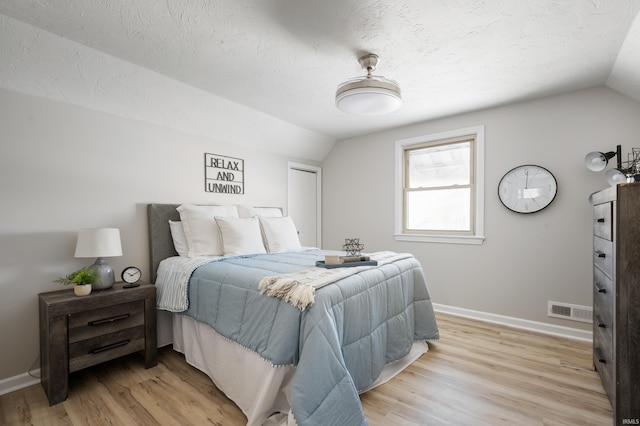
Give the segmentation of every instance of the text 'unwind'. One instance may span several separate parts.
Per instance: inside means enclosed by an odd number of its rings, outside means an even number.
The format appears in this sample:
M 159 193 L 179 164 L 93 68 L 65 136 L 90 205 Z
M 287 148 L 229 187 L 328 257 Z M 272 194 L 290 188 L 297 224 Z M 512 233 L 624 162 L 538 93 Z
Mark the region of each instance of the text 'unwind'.
M 235 158 L 212 154 L 205 153 L 205 192 L 232 194 L 244 194 L 244 160 Z

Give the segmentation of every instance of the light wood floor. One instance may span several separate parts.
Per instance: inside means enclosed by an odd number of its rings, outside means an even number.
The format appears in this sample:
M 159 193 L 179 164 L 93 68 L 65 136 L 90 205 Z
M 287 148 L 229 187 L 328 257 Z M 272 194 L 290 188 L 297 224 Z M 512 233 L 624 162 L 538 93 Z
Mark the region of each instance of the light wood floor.
M 590 344 L 522 331 L 442 314 L 437 314 L 441 337 L 439 341 L 430 343 L 430 351 L 390 382 L 361 396 L 365 413 L 371 426 L 406 425 L 589 425 L 600 426 L 613 424 L 612 410 L 597 375 L 592 368 Z M 186 364 L 183 356 L 166 347 L 159 351 L 159 365 L 145 371 L 141 356 L 133 355 L 71 374 L 69 399 L 49 408 L 42 386 L 36 385 L 0 397 L 0 425 L 246 425 L 246 419 L 239 409 L 213 386 L 207 376 Z

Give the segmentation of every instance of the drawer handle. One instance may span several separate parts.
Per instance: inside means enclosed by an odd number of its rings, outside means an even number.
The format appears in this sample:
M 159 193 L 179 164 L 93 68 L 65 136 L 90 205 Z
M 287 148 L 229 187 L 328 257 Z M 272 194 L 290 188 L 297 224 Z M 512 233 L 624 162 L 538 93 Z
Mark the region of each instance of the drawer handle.
M 595 253 L 597 257 L 602 258 L 606 258 L 606 254 L 605 253 L 600 251 L 596 251 Z
M 127 345 L 130 341 L 131 340 L 127 340 L 119 342 L 118 342 L 108 345 L 103 346 L 89 351 L 90 354 L 95 354 L 110 350 L 119 347 Z
M 599 316 L 596 315 L 595 318 L 596 325 L 600 328 L 606 329 L 606 324 L 603 322 L 602 321 Z
M 595 348 L 594 350 L 596 357 L 600 363 L 605 364 L 608 362 L 602 353 L 603 352 L 599 349 L 601 348 Z
M 130 314 L 122 314 L 124 315 L 120 315 L 107 318 L 98 320 L 90 321 L 89 320 L 88 325 L 93 326 L 95 326 L 113 322 L 126 319 L 130 317 Z
M 600 223 L 604 223 L 605 222 L 605 218 L 599 218 L 595 220 L 597 221 L 596 222 Z
M 597 283 L 596 282 L 595 286 L 598 293 L 606 294 L 607 293 L 606 288 L 602 287 Z

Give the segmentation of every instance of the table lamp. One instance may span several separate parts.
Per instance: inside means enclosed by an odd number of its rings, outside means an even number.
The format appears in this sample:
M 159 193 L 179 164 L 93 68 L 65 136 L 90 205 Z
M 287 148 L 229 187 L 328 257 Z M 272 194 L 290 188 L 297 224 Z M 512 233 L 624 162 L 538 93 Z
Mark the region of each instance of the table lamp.
M 99 290 L 107 289 L 112 287 L 115 281 L 114 269 L 102 258 L 107 257 L 123 256 L 120 237 L 120 233 L 118 228 L 84 228 L 79 231 L 75 253 L 75 258 L 94 257 L 98 259 L 89 267 L 97 272 L 99 278 L 97 283 L 92 285 L 92 289 Z

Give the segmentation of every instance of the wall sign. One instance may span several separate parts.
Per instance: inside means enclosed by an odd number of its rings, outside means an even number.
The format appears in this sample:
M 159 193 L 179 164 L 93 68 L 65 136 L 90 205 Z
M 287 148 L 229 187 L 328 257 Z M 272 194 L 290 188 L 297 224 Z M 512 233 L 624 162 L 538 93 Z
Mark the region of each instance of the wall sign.
M 244 160 L 236 158 L 213 154 L 205 153 L 205 192 L 209 192 L 231 194 L 244 194 Z

